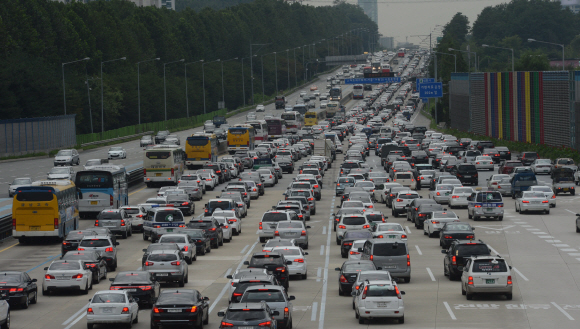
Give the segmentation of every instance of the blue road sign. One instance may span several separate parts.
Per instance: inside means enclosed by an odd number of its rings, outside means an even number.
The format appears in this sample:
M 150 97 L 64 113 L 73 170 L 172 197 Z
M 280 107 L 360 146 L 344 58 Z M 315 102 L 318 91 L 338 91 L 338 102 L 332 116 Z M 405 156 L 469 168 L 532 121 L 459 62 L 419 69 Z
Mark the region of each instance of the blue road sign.
M 431 82 L 435 82 L 435 79 L 433 78 L 417 78 L 416 81 L 416 89 L 419 89 L 420 84 L 425 83 Z
M 419 90 L 420 98 L 438 98 L 442 97 L 443 91 L 441 82 L 427 82 L 419 85 L 418 90 Z
M 392 83 L 398 83 L 402 82 L 400 77 L 387 77 L 385 78 L 360 78 L 346 79 L 344 80 L 344 84 L 373 84 Z
M 422 98 L 422 103 L 428 103 L 429 101 L 429 99 L 427 98 Z

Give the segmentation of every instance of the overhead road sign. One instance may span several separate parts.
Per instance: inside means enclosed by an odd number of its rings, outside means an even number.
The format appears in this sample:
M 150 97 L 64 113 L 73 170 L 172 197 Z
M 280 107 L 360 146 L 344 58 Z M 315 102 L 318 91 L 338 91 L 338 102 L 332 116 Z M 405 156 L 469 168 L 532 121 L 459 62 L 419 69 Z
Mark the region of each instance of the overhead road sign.
M 390 77 L 396 77 L 396 76 L 395 72 L 377 72 L 373 73 L 364 73 L 364 78 L 373 78 Z
M 398 77 L 384 77 L 382 78 L 360 78 L 346 79 L 344 80 L 344 84 L 375 84 L 394 83 L 400 83 L 402 78 Z
M 429 82 L 427 83 L 423 83 L 418 86 L 419 93 L 419 97 L 422 98 L 438 98 L 442 97 L 443 92 L 442 83 L 440 82 Z
M 420 84 L 424 83 L 435 82 L 435 79 L 433 78 L 417 78 L 416 81 L 416 89 L 419 89 Z

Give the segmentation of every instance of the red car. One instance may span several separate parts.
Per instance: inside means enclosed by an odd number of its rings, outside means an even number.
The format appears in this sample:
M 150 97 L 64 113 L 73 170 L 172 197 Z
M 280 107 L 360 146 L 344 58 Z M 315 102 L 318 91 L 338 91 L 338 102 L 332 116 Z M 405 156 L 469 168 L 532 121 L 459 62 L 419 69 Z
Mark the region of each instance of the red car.
M 516 167 L 520 167 L 524 166 L 521 161 L 506 161 L 499 167 L 498 172 L 498 174 L 509 174 L 513 172 Z

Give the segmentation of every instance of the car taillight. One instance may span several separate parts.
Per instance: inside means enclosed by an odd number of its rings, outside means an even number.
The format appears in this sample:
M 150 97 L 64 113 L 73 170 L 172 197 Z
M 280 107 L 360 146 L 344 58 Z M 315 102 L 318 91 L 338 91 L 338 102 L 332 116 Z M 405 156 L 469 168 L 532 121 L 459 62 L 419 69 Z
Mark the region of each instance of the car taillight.
M 113 206 L 113 197 L 114 196 L 110 195 L 110 206 Z
M 72 276 L 73 279 L 79 279 L 83 277 L 83 274 L 79 273 L 77 274 Z
M 436 195 L 439 196 L 441 195 L 440 192 L 437 192 Z
M 59 218 L 54 218 L 54 229 L 58 229 L 59 227 Z
M 152 262 L 147 261 L 145 264 L 145 266 L 151 266 L 155 264 Z
M 341 275 L 339 281 L 342 283 L 347 283 L 348 281 L 344 275 Z
M 259 230 L 260 230 L 264 229 L 262 227 L 262 222 L 259 222 Z
M 474 283 L 473 282 L 473 278 L 474 277 L 470 276 L 468 278 L 468 285 L 473 285 Z
M 271 321 L 267 321 L 267 322 L 260 323 L 259 322 L 258 327 L 271 327 Z
M 105 252 L 113 252 L 113 247 L 109 247 L 105 249 Z
M 339 228 L 342 229 L 346 229 L 346 226 L 344 225 L 339 225 Z
M 513 281 L 512 283 L 512 276 L 510 276 L 512 275 L 508 276 L 507 283 L 508 285 L 512 285 Z
M 153 310 L 154 313 L 162 313 L 165 311 L 162 309 L 160 309 L 156 307 L 154 307 Z
M 410 266 L 410 256 L 411 255 L 407 254 L 407 266 Z
M 49 279 L 55 279 L 55 276 L 49 274 L 45 274 L 45 279 L 51 280 Z
M 529 203 L 531 202 L 527 200 L 523 200 L 522 203 Z
M 279 236 L 279 231 L 275 231 L 274 234 L 274 236 Z
M 171 262 L 171 265 L 178 266 L 182 265 L 181 264 L 181 262 L 179 261 L 174 261 L 176 262 Z
M 368 225 L 365 225 L 361 228 L 366 229 L 370 228 L 370 225 L 366 224 Z
M 120 225 L 121 226 L 126 226 L 124 219 L 122 219 Z
M 229 323 L 222 321 L 220 326 L 223 327 L 234 327 L 234 324 Z
M 400 199 L 396 199 L 396 202 L 401 202 L 404 200 Z
M 453 195 L 452 198 L 455 199 L 459 198 L 459 196 Z
M 94 314 L 93 311 L 93 309 L 91 308 L 87 308 L 87 314 Z
M 368 286 L 365 286 L 365 288 L 363 292 L 361 297 L 362 299 L 366 299 L 367 292 L 368 288 Z
M 452 265 L 457 265 L 456 259 L 457 261 L 456 256 L 452 256 Z
M 122 312 L 122 314 L 128 314 L 129 312 L 129 308 L 127 307 L 123 307 Z
M 285 267 L 277 267 L 276 270 L 277 271 L 284 273 L 286 269 Z

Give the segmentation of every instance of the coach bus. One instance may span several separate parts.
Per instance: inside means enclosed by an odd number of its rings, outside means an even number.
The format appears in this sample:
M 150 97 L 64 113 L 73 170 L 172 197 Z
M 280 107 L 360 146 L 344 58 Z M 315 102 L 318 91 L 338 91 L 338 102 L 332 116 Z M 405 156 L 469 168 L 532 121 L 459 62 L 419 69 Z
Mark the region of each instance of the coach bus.
M 318 108 L 320 109 L 313 109 L 305 114 L 305 126 L 311 126 L 318 125 L 320 120 L 321 121 L 326 120 L 327 116 L 327 109 L 322 109 Z
M 361 84 L 355 84 L 353 87 L 353 99 L 362 99 L 364 98 L 364 94 L 363 85 Z
M 268 140 L 268 126 L 265 120 L 253 120 L 249 121 L 246 121 L 246 124 L 251 125 L 254 129 L 254 135 L 255 141 L 260 141 L 260 143 Z
M 126 168 L 122 166 L 104 164 L 90 167 L 89 169 L 80 171 L 76 173 L 75 184 L 79 190 L 81 198 L 78 206 L 81 218 L 95 218 L 103 209 L 115 209 L 128 204 L 128 186 Z
M 281 115 L 281 119 L 284 119 L 286 122 L 286 128 L 287 132 L 289 131 L 294 134 L 303 127 L 304 123 L 304 119 L 303 115 L 296 111 L 289 111 L 282 114 Z
M 237 124 L 228 129 L 227 144 L 228 153 L 233 154 L 237 151 L 246 151 L 253 150 L 255 145 L 255 135 L 253 126 L 249 124 Z
M 52 181 L 37 181 L 28 186 L 18 188 L 13 198 L 12 213 L 12 236 L 17 239 L 22 244 L 29 242 L 35 243 L 41 239 L 50 238 L 59 241 L 65 237 L 70 231 L 79 229 L 78 194 L 77 189 L 74 183 L 68 180 L 54 180 Z
M 326 110 L 326 116 L 327 118 L 331 118 L 335 116 L 336 113 L 340 112 L 340 103 L 336 101 L 331 101 L 329 102 L 328 102 Z
M 185 164 L 188 170 L 201 169 L 206 162 L 216 162 L 218 158 L 218 148 L 219 142 L 215 134 L 207 133 L 197 133 L 187 137 L 185 151 L 186 157 Z
M 148 187 L 152 187 L 155 184 L 164 184 L 177 185 L 178 181 L 180 180 L 184 170 L 186 153 L 179 147 L 174 145 L 156 145 L 146 150 L 143 161 L 144 173 L 144 181 Z
M 334 87 L 330 89 L 330 96 L 329 101 L 340 101 L 342 98 L 342 88 L 338 87 Z

